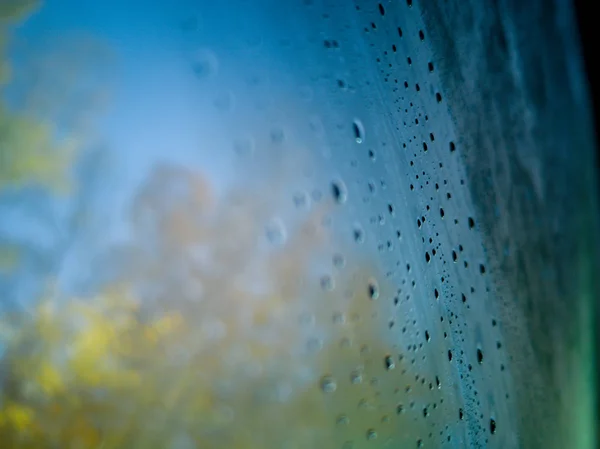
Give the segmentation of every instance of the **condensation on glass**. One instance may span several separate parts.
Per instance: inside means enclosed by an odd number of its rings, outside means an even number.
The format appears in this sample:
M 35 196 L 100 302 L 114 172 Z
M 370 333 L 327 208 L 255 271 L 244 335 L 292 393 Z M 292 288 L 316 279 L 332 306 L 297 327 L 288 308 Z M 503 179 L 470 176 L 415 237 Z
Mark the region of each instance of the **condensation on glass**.
M 0 107 L 0 277 L 1 301 L 0 438 L 11 448 L 315 448 L 586 448 L 593 444 L 593 355 L 591 350 L 597 217 L 592 128 L 571 8 L 566 2 L 494 2 L 423 1 L 260 0 L 141 2 L 49 1 L 39 6 L 15 1 L 0 5 L 3 95 Z

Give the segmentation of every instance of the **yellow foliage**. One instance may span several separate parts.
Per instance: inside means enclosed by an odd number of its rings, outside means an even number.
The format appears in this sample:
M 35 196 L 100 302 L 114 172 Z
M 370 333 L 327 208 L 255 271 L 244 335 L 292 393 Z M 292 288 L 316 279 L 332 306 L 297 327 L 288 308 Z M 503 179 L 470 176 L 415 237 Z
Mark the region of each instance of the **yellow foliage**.
M 151 189 L 144 190 L 144 203 L 155 215 L 155 222 L 144 225 L 134 219 L 137 234 L 143 241 L 145 226 L 161 230 L 153 242 L 141 241 L 133 280 L 110 287 L 91 298 L 62 298 L 59 290 L 50 287 L 38 306 L 15 323 L 16 332 L 7 339 L 7 379 L 0 408 L 3 422 L 21 423 L 0 428 L 0 441 L 9 441 L 7 449 L 24 449 L 23 434 L 34 429 L 35 448 L 70 447 L 113 449 L 161 449 L 175 445 L 206 449 L 219 447 L 267 449 L 289 444 L 339 449 L 347 438 L 364 441 L 365 426 L 376 426 L 381 437 L 404 438 L 396 426 L 382 424 L 382 415 L 396 415 L 397 398 L 378 396 L 378 386 L 370 378 L 383 374 L 383 357 L 391 351 L 381 332 L 388 326 L 375 314 L 367 286 L 372 276 L 372 265 L 358 257 L 356 270 L 336 274 L 336 283 L 344 288 L 323 289 L 312 271 L 312 262 L 329 249 L 330 235 L 301 231 L 322 221 L 324 209 L 315 209 L 298 228 L 298 233 L 289 232 L 282 249 L 265 254 L 257 250 L 256 239 L 272 211 L 251 207 L 230 212 L 227 201 L 222 207 L 204 189 L 202 180 L 176 170 L 161 170 Z M 175 198 L 163 198 L 175 177 L 201 189 Z M 210 266 L 190 257 L 190 248 L 210 247 Z M 138 293 L 138 287 L 171 286 L 151 300 Z M 265 195 L 250 191 L 235 196 L 246 206 Z M 341 434 L 339 422 L 345 413 L 357 424 Z M 187 273 L 185 279 L 170 279 L 170 266 L 178 266 L 177 274 Z M 181 229 L 179 220 L 186 224 L 186 235 L 171 236 L 172 229 Z M 393 391 L 391 378 L 381 377 L 378 382 Z M 350 382 L 350 372 L 360 372 L 361 382 Z M 6 408 L 8 403 L 24 408 L 21 414 Z M 150 245 L 157 254 L 148 258 L 145 245 Z M 380 279 L 378 288 L 383 292 L 390 288 Z M 323 376 L 332 376 L 326 386 Z
M 64 382 L 61 374 L 56 367 L 52 365 L 49 361 L 43 360 L 40 364 L 36 377 L 37 382 L 45 395 L 50 396 L 55 396 L 60 393 L 64 392 L 65 388 Z
M 7 403 L 0 412 L 0 426 L 9 426 L 14 428 L 18 432 L 23 432 L 27 430 L 31 427 L 34 417 L 34 411 L 29 407 L 19 404 Z

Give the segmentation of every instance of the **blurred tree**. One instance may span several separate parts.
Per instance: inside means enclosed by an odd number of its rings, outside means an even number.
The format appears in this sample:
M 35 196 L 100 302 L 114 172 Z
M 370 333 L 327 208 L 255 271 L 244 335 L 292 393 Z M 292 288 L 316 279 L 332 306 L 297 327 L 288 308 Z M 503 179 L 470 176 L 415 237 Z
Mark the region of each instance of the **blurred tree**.
M 56 143 L 54 129 L 51 123 L 28 117 L 22 113 L 11 111 L 4 100 L 0 98 L 0 192 L 4 187 L 33 182 L 47 186 L 56 186 L 64 181 L 66 172 L 72 163 L 75 147 L 74 142 L 66 142 Z M 9 84 L 11 69 L 6 54 L 6 50 L 9 39 L 9 24 L 17 20 L 22 19 L 38 5 L 38 1 L 28 0 L 8 0 L 0 3 L 0 86 Z
M 23 45 L 19 47 L 19 64 L 11 67 L 8 52 L 11 27 L 35 11 L 42 3 L 35 1 L 8 0 L 0 2 L 0 212 L 4 219 L 4 225 L 0 232 L 0 274 L 10 274 L 13 280 L 19 279 L 12 274 L 24 259 L 28 260 L 27 272 L 40 270 L 40 274 L 56 268 L 85 227 L 86 218 L 92 207 L 92 194 L 98 191 L 94 180 L 105 166 L 89 162 L 91 158 L 98 161 L 99 146 L 92 142 L 93 129 L 90 125 L 101 110 L 101 103 L 109 85 L 105 70 L 109 57 L 105 47 L 87 36 L 64 36 L 31 46 Z M 20 232 L 19 222 L 24 222 L 43 230 L 53 240 L 45 249 L 34 243 L 29 235 Z M 59 202 L 69 203 L 68 212 L 59 213 L 54 209 Z M 94 173 L 90 174 L 89 165 L 94 165 Z M 76 185 L 76 195 L 71 189 Z M 6 284 L 2 289 L 8 292 Z
M 131 220 L 133 235 L 129 277 L 88 298 L 66 298 L 54 285 L 47 289 L 36 309 L 13 313 L 0 321 L 6 348 L 1 378 L 0 437 L 7 448 L 215 448 L 273 448 L 288 444 L 339 448 L 347 440 L 356 440 L 355 448 L 367 443 L 367 430 L 376 428 L 378 437 L 413 443 L 424 425 L 392 426 L 387 423 L 399 418 L 397 397 L 380 397 L 381 387 L 392 389 L 394 381 L 387 373 L 397 365 L 399 371 L 412 372 L 382 336 L 387 324 L 374 311 L 375 292 L 389 292 L 390 286 L 369 276 L 377 270 L 367 259 L 351 270 L 317 276 L 312 270 L 316 261 L 331 250 L 332 236 L 321 226 L 330 206 L 324 205 L 281 230 L 286 240 L 269 240 L 278 189 L 241 190 L 218 200 L 203 177 L 184 168 L 163 165 L 153 172 L 133 202 Z M 428 388 L 417 382 L 412 388 L 424 397 Z

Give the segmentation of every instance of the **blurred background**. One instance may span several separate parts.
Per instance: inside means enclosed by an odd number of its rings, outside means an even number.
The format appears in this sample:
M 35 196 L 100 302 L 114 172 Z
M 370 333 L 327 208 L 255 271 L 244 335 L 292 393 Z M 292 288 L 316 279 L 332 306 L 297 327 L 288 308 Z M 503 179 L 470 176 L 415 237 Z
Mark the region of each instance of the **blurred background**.
M 123 449 L 302 448 L 597 448 L 598 403 L 596 398 L 599 282 L 598 162 L 592 100 L 589 34 L 581 7 L 568 1 L 342 0 L 173 0 L 169 2 L 133 0 L 0 0 L 0 441 L 0 448 Z

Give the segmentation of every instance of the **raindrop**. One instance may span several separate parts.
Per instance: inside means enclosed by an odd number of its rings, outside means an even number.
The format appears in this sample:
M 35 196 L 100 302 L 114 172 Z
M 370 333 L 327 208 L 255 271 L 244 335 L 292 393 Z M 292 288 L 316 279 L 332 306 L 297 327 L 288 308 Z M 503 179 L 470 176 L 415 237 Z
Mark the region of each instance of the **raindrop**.
M 393 359 L 391 355 L 387 355 L 384 359 L 384 365 L 387 370 L 391 370 L 395 368 L 395 364 Z
M 483 362 L 483 355 L 482 350 L 478 348 L 477 351 L 477 359 L 479 364 L 482 364 Z
M 339 415 L 336 421 L 336 424 L 341 426 L 345 426 L 349 424 L 350 422 L 350 420 L 348 416 L 344 414 L 340 415 Z
M 309 198 L 307 193 L 305 192 L 298 192 L 293 195 L 293 202 L 295 207 L 300 208 L 307 208 L 309 203 Z
M 346 186 L 343 181 L 337 180 L 332 182 L 331 187 L 332 194 L 334 199 L 336 203 L 341 204 L 345 203 L 347 199 L 347 190 Z
M 310 337 L 312 338 L 309 338 L 306 344 L 307 349 L 309 353 L 315 353 L 321 350 L 323 346 L 323 342 L 319 338 L 315 337 Z
M 353 384 L 358 384 L 362 383 L 363 378 L 362 373 L 360 370 L 353 370 L 350 374 L 350 382 Z
M 320 280 L 320 284 L 321 288 L 325 291 L 330 291 L 334 290 L 335 287 L 335 283 L 333 279 L 330 275 L 323 275 Z
M 360 225 L 355 225 L 353 231 L 353 236 L 356 243 L 363 243 L 365 239 L 365 236 L 364 231 Z
M 268 223 L 265 229 L 265 233 L 268 241 L 274 245 L 281 245 L 285 243 L 287 236 L 285 227 L 280 219 L 276 218 Z
M 339 312 L 335 312 L 332 317 L 332 322 L 335 324 L 344 324 L 345 322 L 345 317 L 343 313 Z
M 343 269 L 346 265 L 346 261 L 343 255 L 338 253 L 335 253 L 333 257 L 332 261 L 335 268 L 339 269 Z
M 367 434 L 366 433 L 367 440 L 375 440 L 378 436 L 377 432 L 373 429 L 368 429 Z
M 196 52 L 192 56 L 192 69 L 196 77 L 203 79 L 216 75 L 218 71 L 218 59 L 214 53 L 207 49 L 201 49 Z
M 337 387 L 337 386 L 336 382 L 333 377 L 329 375 L 326 375 L 322 377 L 320 382 L 321 390 L 326 393 L 331 393 L 336 391 Z
M 363 125 L 361 121 L 357 119 L 355 119 L 353 123 L 353 129 L 354 135 L 356 142 L 360 144 L 364 141 L 364 134 L 365 134 Z
M 368 282 L 368 290 L 369 298 L 372 300 L 377 300 L 379 297 L 379 286 L 376 280 L 371 278 Z

